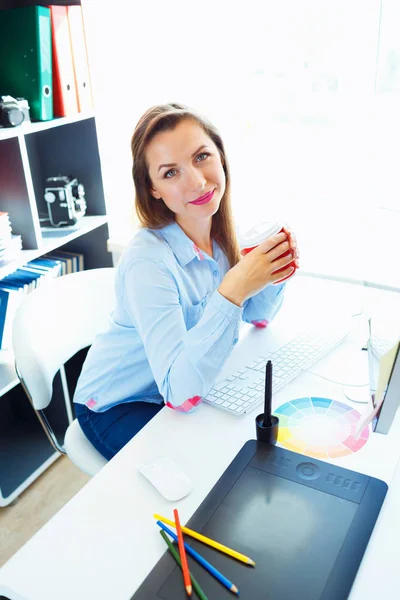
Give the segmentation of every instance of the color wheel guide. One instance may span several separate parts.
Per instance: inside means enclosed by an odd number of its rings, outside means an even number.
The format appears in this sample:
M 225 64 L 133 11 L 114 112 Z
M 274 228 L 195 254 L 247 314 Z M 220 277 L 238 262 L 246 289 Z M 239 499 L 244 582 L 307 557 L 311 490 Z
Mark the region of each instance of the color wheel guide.
M 273 413 L 279 418 L 279 427 L 278 442 L 284 447 L 295 452 L 320 459 L 338 458 L 353 454 L 365 446 L 369 437 L 369 427 L 365 428 L 356 440 L 355 435 L 358 421 L 361 417 L 360 413 L 352 407 L 336 400 L 318 397 L 305 397 L 289 401 L 278 407 Z

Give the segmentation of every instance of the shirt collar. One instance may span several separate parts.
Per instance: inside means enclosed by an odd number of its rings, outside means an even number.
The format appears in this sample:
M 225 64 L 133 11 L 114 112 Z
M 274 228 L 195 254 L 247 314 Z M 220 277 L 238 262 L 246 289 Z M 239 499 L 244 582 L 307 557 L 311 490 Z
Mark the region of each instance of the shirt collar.
M 182 267 L 185 266 L 194 259 L 201 260 L 210 259 L 210 257 L 195 245 L 176 222 L 172 222 L 161 229 L 160 232 L 171 248 L 179 263 Z M 213 250 L 214 258 L 216 259 L 220 252 L 219 247 L 213 239 Z

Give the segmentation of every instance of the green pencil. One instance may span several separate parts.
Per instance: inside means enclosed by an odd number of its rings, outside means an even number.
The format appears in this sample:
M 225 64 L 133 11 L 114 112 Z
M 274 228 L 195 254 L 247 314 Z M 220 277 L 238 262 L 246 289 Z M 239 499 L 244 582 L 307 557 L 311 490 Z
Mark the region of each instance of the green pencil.
M 180 557 L 177 551 L 172 544 L 163 530 L 160 530 L 160 533 L 167 545 L 172 555 L 178 564 L 181 569 L 182 567 Z M 190 572 L 190 576 L 192 583 L 193 587 L 196 593 L 200 600 L 208 600 L 207 596 L 205 595 L 197 581 Z

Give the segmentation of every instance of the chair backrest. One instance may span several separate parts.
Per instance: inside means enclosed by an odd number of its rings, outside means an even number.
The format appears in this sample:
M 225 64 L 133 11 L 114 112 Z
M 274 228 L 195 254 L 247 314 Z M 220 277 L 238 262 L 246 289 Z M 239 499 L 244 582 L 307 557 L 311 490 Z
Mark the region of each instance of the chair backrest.
M 96 335 L 107 328 L 110 314 L 115 306 L 114 278 L 115 268 L 99 268 L 66 275 L 46 282 L 26 297 L 16 312 L 13 323 L 12 340 L 17 370 L 28 391 L 35 409 L 41 410 L 47 407 L 51 400 L 53 379 L 59 368 L 80 350 L 92 344 Z

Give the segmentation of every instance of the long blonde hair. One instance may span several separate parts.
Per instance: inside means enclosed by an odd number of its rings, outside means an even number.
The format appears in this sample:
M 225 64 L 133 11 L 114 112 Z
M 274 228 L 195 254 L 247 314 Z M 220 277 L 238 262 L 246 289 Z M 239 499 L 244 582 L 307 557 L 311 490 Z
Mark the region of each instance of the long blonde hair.
M 161 201 L 155 202 L 150 192 L 152 185 L 145 157 L 145 153 L 147 146 L 157 133 L 174 129 L 182 120 L 187 119 L 195 120 L 198 124 L 215 144 L 220 154 L 226 181 L 225 191 L 218 210 L 212 217 L 211 236 L 221 246 L 227 257 L 231 268 L 240 260 L 240 253 L 233 220 L 231 205 L 230 182 L 230 172 L 221 136 L 215 127 L 206 119 L 184 105 L 172 103 L 155 106 L 146 111 L 139 121 L 132 136 L 131 145 L 133 163 L 132 172 L 135 188 L 135 210 L 141 226 L 153 229 L 158 229 L 175 220 L 175 214 Z

